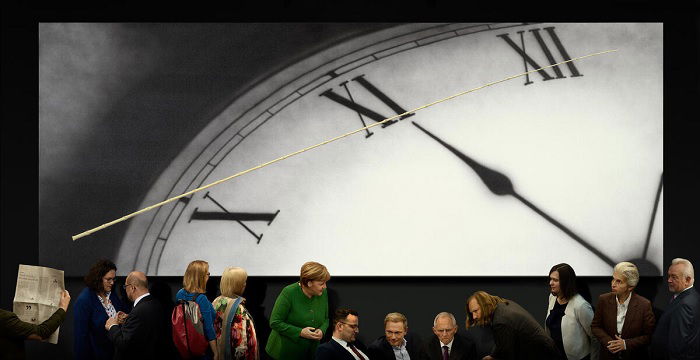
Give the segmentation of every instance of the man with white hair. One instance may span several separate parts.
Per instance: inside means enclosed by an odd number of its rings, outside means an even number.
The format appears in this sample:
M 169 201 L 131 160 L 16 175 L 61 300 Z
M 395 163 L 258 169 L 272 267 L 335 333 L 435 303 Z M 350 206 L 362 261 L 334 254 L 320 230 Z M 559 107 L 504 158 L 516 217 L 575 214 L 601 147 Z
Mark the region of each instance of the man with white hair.
M 693 288 L 694 278 L 693 265 L 687 259 L 675 258 L 668 270 L 668 277 L 667 281 L 669 290 L 674 294 L 670 304 L 658 321 L 657 326 L 652 337 L 651 346 L 652 359 L 700 359 L 700 309 L 700 294 Z
M 457 334 L 458 326 L 454 315 L 448 312 L 441 312 L 435 317 L 434 321 L 433 332 L 435 336 L 425 343 L 421 351 L 420 360 L 466 360 L 477 359 L 475 344 L 470 339 L 461 336 Z

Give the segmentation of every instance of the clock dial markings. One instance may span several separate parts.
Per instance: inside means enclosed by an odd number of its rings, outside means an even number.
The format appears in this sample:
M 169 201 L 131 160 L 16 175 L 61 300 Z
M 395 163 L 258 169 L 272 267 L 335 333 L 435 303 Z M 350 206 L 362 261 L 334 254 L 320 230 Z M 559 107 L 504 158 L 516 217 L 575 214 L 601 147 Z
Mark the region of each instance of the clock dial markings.
M 267 221 L 268 227 L 279 213 L 280 209 L 273 213 L 252 213 L 230 212 L 211 196 L 208 191 L 203 198 L 206 198 L 213 202 L 216 206 L 223 210 L 223 213 L 219 212 L 208 212 L 198 211 L 198 207 L 195 208 L 188 221 L 188 223 L 194 220 L 224 220 L 235 221 L 241 225 L 244 229 L 257 239 L 257 243 L 259 244 L 263 236 L 263 234 L 258 235 L 246 225 L 242 222 L 243 220 L 250 221 Z
M 510 38 L 508 33 L 496 35 L 505 41 L 512 48 L 523 57 L 526 73 L 528 70 L 527 64 L 532 65 L 543 78 L 544 81 L 556 79 L 567 78 L 558 66 L 551 51 L 544 40 L 538 29 L 530 29 L 529 32 L 531 32 L 550 63 L 552 68 L 556 75 L 556 78 L 553 77 L 525 52 L 524 30 L 517 31 L 521 38 L 522 48 L 520 47 Z M 554 27 L 545 27 L 544 30 L 546 30 L 560 54 L 566 61 L 571 60 L 571 58 L 554 30 Z M 571 77 L 576 77 L 583 76 L 578 70 L 573 62 L 570 61 L 566 63 L 571 73 Z M 524 85 L 532 84 L 533 82 L 529 80 L 529 74 Z
M 511 195 L 561 230 L 597 256 L 611 266 L 615 265 L 614 261 L 562 224 L 547 214 L 515 191 L 511 181 L 506 175 L 482 165 L 465 154 L 447 143 L 419 125 L 413 120 L 412 124 L 442 145 L 459 158 L 474 170 L 490 191 L 499 196 L 506 195 Z
M 647 259 L 647 254 L 650 244 L 652 233 L 653 228 L 656 218 L 658 208 L 660 199 L 662 193 L 663 185 L 663 173 L 662 173 L 658 187 L 656 193 L 655 200 L 650 220 L 644 248 L 644 253 L 643 251 L 642 259 Z
M 398 122 L 398 120 L 393 119 L 386 121 L 388 118 L 366 107 L 355 102 L 352 97 L 347 86 L 347 80 L 339 85 L 343 87 L 348 91 L 349 100 L 337 94 L 331 88 L 323 92 L 318 96 L 323 96 L 356 112 L 360 115 L 364 128 L 367 126 L 362 118 L 362 114 L 379 123 L 382 122 L 382 129 Z M 415 114 L 406 112 L 408 111 L 399 105 L 365 78 L 363 74 L 352 78 L 352 81 L 357 81 L 360 85 L 385 104 L 395 111 L 397 115 L 401 115 L 399 120 L 402 120 Z M 365 136 L 368 138 L 371 134 Z

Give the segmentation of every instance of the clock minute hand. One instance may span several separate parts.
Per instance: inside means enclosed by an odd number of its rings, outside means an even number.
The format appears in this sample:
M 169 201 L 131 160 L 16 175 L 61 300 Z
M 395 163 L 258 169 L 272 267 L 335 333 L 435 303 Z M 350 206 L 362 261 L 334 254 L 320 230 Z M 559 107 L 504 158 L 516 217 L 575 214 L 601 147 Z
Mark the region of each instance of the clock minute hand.
M 482 165 L 473 159 L 439 138 L 413 121 L 412 124 L 442 145 L 472 168 L 491 192 L 497 195 L 511 195 L 520 201 L 541 216 L 554 225 L 597 256 L 602 260 L 611 266 L 615 265 L 614 261 L 579 236 L 574 233 L 565 226 L 550 216 L 523 197 L 516 192 L 511 181 L 506 175 Z

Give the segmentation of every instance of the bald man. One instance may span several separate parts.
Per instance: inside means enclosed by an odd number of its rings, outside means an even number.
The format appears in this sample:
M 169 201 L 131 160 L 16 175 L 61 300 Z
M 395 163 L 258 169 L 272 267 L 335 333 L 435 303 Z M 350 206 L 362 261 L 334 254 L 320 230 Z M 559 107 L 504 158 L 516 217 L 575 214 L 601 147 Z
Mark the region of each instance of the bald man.
M 117 316 L 108 319 L 104 326 L 108 332 L 108 336 L 114 345 L 115 349 L 115 359 L 158 359 L 165 345 L 165 336 L 169 336 L 163 315 L 160 303 L 149 294 L 147 276 L 141 271 L 134 271 L 128 275 L 124 286 L 128 299 L 134 303 L 133 308 L 121 325 Z

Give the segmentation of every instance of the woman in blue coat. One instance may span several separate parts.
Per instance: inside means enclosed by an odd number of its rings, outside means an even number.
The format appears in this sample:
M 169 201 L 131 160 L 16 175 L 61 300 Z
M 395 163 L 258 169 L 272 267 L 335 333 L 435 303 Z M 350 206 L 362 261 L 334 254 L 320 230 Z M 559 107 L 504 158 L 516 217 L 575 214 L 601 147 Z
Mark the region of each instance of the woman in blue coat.
M 100 260 L 91 267 L 88 273 L 84 278 L 86 288 L 82 290 L 76 301 L 73 309 L 74 313 L 74 358 L 79 360 L 88 359 L 112 359 L 114 351 L 112 343 L 107 336 L 107 332 L 104 327 L 108 318 L 119 315 L 122 319 L 126 316 L 127 308 L 116 294 L 114 287 L 117 269 L 115 264 L 108 260 Z

